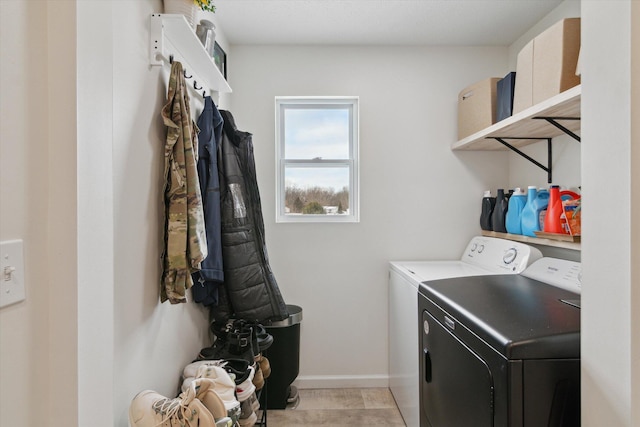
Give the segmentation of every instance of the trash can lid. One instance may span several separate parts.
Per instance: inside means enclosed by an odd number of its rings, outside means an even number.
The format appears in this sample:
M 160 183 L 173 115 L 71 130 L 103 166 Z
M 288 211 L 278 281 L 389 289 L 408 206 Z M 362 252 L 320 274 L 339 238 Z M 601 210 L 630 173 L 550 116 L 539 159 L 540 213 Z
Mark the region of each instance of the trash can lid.
M 280 321 L 273 321 L 265 324 L 264 326 L 268 328 L 271 327 L 285 327 L 290 326 L 301 323 L 302 319 L 302 308 L 296 305 L 291 305 L 287 304 L 287 310 L 290 316 Z

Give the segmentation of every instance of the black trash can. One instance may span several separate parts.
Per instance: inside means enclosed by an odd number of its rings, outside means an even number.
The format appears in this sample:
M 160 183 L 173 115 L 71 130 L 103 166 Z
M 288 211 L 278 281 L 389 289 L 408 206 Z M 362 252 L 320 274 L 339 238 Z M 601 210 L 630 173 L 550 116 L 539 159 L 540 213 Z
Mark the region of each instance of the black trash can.
M 274 339 L 272 345 L 263 354 L 270 361 L 271 373 L 266 382 L 266 393 L 261 394 L 261 406 L 266 403 L 266 409 L 285 409 L 290 400 L 291 390 L 291 385 L 298 375 L 299 371 L 300 337 L 300 324 L 302 320 L 302 308 L 295 305 L 287 305 L 289 317 L 281 321 L 267 323 L 263 325 L 268 333 L 272 335 Z

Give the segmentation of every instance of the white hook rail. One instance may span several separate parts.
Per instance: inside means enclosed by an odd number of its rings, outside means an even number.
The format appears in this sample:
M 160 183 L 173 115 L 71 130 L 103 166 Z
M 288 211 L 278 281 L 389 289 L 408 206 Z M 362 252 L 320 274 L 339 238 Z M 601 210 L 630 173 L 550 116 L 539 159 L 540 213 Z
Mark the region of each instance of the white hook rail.
M 150 18 L 150 52 L 149 61 L 151 66 L 161 66 L 166 63 L 170 57 L 182 63 L 184 67 L 197 83 L 207 92 L 229 93 L 233 91 L 215 64 L 214 60 L 210 57 L 190 26 L 182 15 L 152 14 Z

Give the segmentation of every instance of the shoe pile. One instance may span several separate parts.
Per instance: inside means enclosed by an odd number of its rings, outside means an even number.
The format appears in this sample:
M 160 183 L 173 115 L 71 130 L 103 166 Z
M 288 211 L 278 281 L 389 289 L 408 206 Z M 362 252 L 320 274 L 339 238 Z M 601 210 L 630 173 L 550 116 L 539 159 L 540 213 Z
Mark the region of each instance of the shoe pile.
M 200 364 L 207 366 L 212 364 L 224 369 L 236 384 L 236 395 L 241 407 L 238 423 L 241 427 L 252 427 L 257 421 L 256 413 L 260 407 L 256 392 L 263 388 L 265 380 L 270 376 L 271 370 L 269 360 L 261 354 L 273 344 L 273 336 L 269 334 L 261 324 L 244 320 L 231 320 L 224 324 L 213 323 L 211 329 L 216 338 L 212 346 L 202 349 L 193 365 Z M 185 367 L 184 381 L 188 381 L 193 370 L 191 368 L 188 373 Z M 200 375 L 206 378 L 206 373 Z M 197 374 L 194 378 L 198 378 Z
M 268 359 L 261 353 L 272 345 L 273 338 L 259 323 L 242 320 L 235 320 L 222 325 L 211 325 L 216 338 L 213 345 L 201 350 L 195 361 L 186 366 L 183 371 L 179 396 L 175 398 L 166 397 L 150 390 L 145 390 L 134 397 L 129 410 L 130 427 L 238 427 L 253 427 L 257 421 L 257 412 L 260 408 L 256 392 L 263 388 L 265 379 L 270 376 L 271 370 Z
M 129 409 L 129 422 L 131 427 L 233 427 L 233 420 L 227 414 L 225 404 L 215 390 L 216 386 L 213 380 L 205 378 L 200 378 L 192 380 L 183 392 L 176 398 L 169 398 L 150 390 L 143 391 L 134 397 Z
M 241 407 L 240 402 L 236 397 L 236 384 L 233 379 L 223 367 L 226 362 L 220 361 L 197 361 L 186 366 L 183 371 L 183 377 L 181 389 L 183 391 L 188 390 L 191 384 L 201 378 L 205 378 L 214 382 L 215 386 L 215 390 L 223 402 L 227 415 L 232 421 L 232 425 L 235 426 L 240 417 Z

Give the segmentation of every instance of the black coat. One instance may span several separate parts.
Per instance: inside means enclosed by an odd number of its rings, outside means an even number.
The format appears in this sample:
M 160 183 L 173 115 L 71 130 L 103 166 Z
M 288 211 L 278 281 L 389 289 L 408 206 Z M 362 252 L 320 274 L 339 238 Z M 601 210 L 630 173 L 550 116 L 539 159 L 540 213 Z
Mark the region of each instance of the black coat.
M 224 281 L 219 293 L 219 301 L 217 306 L 210 306 L 212 321 L 223 322 L 231 318 L 257 321 L 282 320 L 288 317 L 288 312 L 268 260 L 260 198 L 257 182 L 253 152 L 252 134 L 238 130 L 231 112 L 220 110 L 224 123 L 222 139 L 218 161 L 221 195 L 221 222 Z

